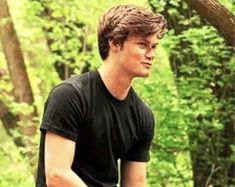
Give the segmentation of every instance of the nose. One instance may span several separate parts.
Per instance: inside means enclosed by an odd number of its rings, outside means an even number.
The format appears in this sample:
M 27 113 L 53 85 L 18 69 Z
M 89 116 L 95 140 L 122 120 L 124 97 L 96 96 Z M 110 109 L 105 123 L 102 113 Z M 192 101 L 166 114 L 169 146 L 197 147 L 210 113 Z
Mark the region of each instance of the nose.
M 155 56 L 154 49 L 150 48 L 150 49 L 146 51 L 146 56 L 149 60 L 153 60 Z

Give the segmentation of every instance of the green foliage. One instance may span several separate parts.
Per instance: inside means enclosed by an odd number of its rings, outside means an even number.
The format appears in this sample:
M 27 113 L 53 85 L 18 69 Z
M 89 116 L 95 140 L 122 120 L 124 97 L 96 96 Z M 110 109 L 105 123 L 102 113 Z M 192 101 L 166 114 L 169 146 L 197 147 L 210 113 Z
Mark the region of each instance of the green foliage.
M 177 180 L 181 180 L 181 186 L 190 186 L 189 182 L 192 180 L 192 175 L 182 175 L 178 174 L 175 165 L 176 155 L 180 153 L 186 155 L 189 150 L 192 156 L 199 155 L 203 161 L 213 167 L 216 166 L 217 170 L 211 170 L 213 175 L 217 175 L 212 179 L 207 179 L 210 184 L 225 186 L 228 182 L 227 173 L 228 167 L 232 162 L 228 162 L 227 158 L 223 156 L 224 144 L 228 140 L 224 139 L 223 133 L 228 123 L 233 124 L 235 113 L 232 107 L 235 98 L 234 91 L 234 57 L 232 57 L 232 49 L 225 45 L 224 40 L 218 35 L 216 30 L 210 26 L 203 25 L 197 15 L 193 15 L 187 8 L 186 4 L 179 1 L 153 1 L 149 1 L 156 11 L 163 11 L 169 13 L 169 24 L 170 30 L 162 45 L 169 55 L 171 62 L 171 67 L 175 75 L 176 88 L 169 88 L 169 83 L 161 80 L 164 75 L 158 76 L 155 80 L 155 93 L 150 97 L 158 99 L 149 103 L 155 103 L 157 113 L 156 116 L 158 119 L 155 142 L 156 146 L 153 146 L 152 152 L 156 157 L 151 165 L 155 169 L 150 171 L 149 175 L 153 184 L 161 184 L 158 186 L 178 185 Z M 183 16 L 191 14 L 190 19 Z M 189 164 L 186 170 L 191 171 Z M 158 91 L 159 95 L 154 95 Z M 168 151 L 172 149 L 173 144 L 173 151 Z
M 227 8 L 230 12 L 234 14 L 235 13 L 235 9 L 234 2 L 235 4 L 234 0 L 219 0 L 220 3 Z
M 161 42 L 156 52 L 156 60 L 150 77 L 146 79 L 139 79 L 134 82 L 134 87 L 145 101 L 149 104 L 154 113 L 156 122 L 155 137 L 152 147 L 148 173 L 148 184 L 153 187 L 168 186 L 193 186 L 191 153 L 200 154 L 205 161 L 216 167 L 214 173 L 219 179 L 234 160 L 235 144 L 229 146 L 233 152 L 229 158 L 221 157 L 221 149 L 225 140 L 221 136 L 225 126 L 230 119 L 235 120 L 235 111 L 234 107 L 235 97 L 231 91 L 234 87 L 235 58 L 231 53 L 231 49 L 225 45 L 223 40 L 212 27 L 201 23 L 200 17 L 194 14 L 187 18 L 183 14 L 189 10 L 186 3 L 179 0 L 150 0 L 151 5 L 158 11 L 167 13 L 172 20 L 178 23 L 177 27 L 170 27 L 168 33 Z M 109 7 L 120 3 L 118 0 L 107 1 L 103 0 L 93 0 L 87 1 L 71 0 L 67 1 L 59 0 L 25 0 L 17 1 L 9 0 L 12 15 L 21 44 L 34 94 L 36 105 L 40 116 L 42 115 L 44 102 L 51 88 L 61 81 L 58 71 L 55 67 L 55 63 L 74 69 L 73 74 L 80 74 L 82 69 L 89 63 L 91 69 L 97 68 L 102 62 L 98 54 L 96 32 L 99 15 Z M 29 167 L 29 161 L 19 153 L 27 151 L 17 149 L 4 131 L 0 130 L 0 159 L 0 186 L 33 186 L 34 180 L 31 171 L 37 166 Z M 12 88 L 9 75 L 5 74 L 0 81 L 0 101 L 4 101 L 13 113 L 19 114 L 32 111 L 33 107 L 23 104 L 16 104 L 10 94 Z M 147 6 L 147 1 L 125 0 L 120 4 L 137 4 Z M 220 0 L 230 11 L 234 12 L 233 0 Z M 0 70 L 7 72 L 6 63 L 2 53 L 0 53 Z M 221 181 L 214 181 L 213 184 L 220 185 L 226 184 L 226 177 Z M 16 129 L 13 134 L 22 137 L 20 131 Z M 39 143 L 38 133 L 33 139 Z M 37 153 L 32 159 L 36 163 Z M 184 28 L 179 32 L 179 26 Z M 25 124 L 18 123 L 24 127 Z
M 16 148 L 11 139 L 6 135 L 1 123 L 0 124 L 0 166 L 1 164 L 0 171 L 0 186 L 3 187 L 15 187 L 13 186 L 22 187 L 29 187 L 33 186 L 34 179 L 31 173 L 31 169 L 26 159 L 21 156 L 20 153 L 19 149 Z

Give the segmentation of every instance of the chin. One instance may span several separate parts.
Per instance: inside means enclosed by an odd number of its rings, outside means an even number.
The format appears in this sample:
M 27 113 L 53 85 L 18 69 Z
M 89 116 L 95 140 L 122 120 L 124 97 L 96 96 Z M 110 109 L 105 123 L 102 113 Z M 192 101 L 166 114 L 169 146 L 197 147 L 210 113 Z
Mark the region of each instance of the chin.
M 149 72 L 148 74 L 145 74 L 142 76 L 141 77 L 145 78 L 149 76 Z
M 149 76 L 150 75 L 150 71 L 144 71 L 139 73 L 135 76 L 137 77 L 141 77 L 145 78 Z

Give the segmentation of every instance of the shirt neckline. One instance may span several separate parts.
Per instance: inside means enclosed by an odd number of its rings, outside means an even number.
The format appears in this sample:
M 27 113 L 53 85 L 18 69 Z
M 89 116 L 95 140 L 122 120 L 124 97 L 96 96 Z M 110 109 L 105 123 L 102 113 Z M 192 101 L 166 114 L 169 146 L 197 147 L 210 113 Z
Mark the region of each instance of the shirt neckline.
M 100 72 L 99 74 L 98 70 L 97 70 L 94 72 L 102 91 L 107 98 L 114 103 L 118 104 L 122 104 L 120 105 L 127 103 L 130 97 L 132 92 L 133 92 L 133 88 L 131 86 L 130 89 L 126 97 L 127 98 L 125 98 L 122 100 L 119 99 L 113 96 L 106 86 L 101 77 Z

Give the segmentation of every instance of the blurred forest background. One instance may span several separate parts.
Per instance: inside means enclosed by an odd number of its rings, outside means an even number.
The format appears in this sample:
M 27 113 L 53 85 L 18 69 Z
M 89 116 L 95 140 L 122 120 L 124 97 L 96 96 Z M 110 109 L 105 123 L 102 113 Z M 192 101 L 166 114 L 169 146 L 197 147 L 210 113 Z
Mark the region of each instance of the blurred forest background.
M 155 114 L 156 127 L 155 137 L 151 151 L 151 160 L 148 165 L 147 183 L 149 187 L 227 187 L 235 187 L 235 57 L 234 53 L 235 37 L 235 0 L 133 0 L 33 0 L 0 0 L 0 128 L 0 187 L 29 187 L 34 186 L 34 178 L 37 165 L 39 137 L 39 127 L 43 111 L 44 103 L 50 90 L 57 84 L 68 77 L 96 69 L 102 62 L 98 54 L 96 34 L 96 29 L 99 16 L 110 7 L 119 4 L 136 4 L 151 8 L 153 11 L 162 13 L 168 21 L 168 32 L 157 48 L 151 76 L 146 79 L 138 79 L 134 81 L 134 87 L 142 98 L 149 104 Z

